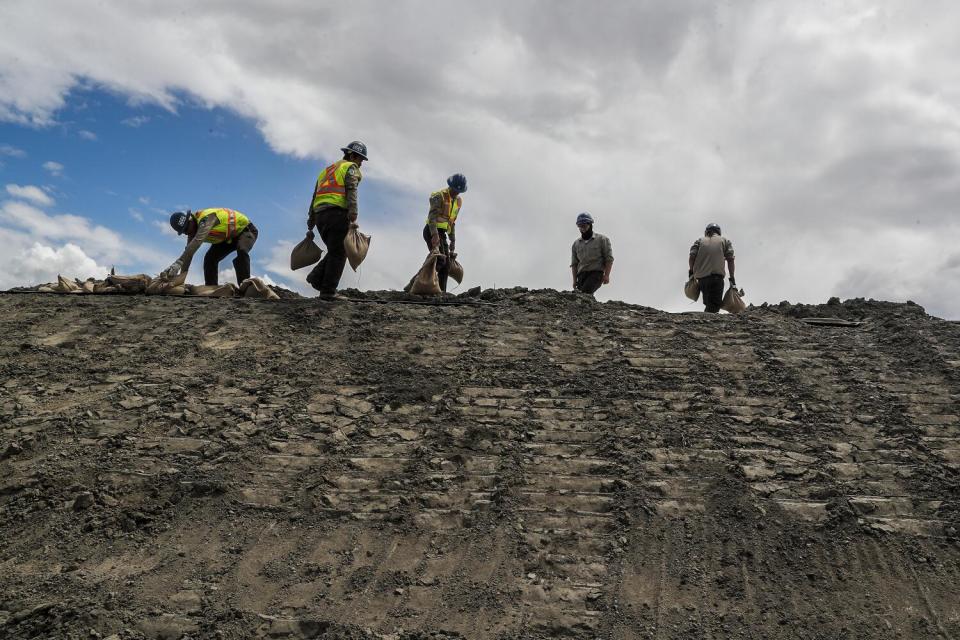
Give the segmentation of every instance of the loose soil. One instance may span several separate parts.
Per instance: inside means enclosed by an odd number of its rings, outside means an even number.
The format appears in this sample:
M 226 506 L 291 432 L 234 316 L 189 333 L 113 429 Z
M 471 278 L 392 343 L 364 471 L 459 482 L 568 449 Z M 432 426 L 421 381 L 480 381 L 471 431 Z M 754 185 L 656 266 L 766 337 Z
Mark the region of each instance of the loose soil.
M 476 292 L 438 304 L 416 304 L 404 294 L 354 292 L 353 301 L 208 299 L 0 293 L 0 638 L 393 638 L 815 639 L 960 638 L 960 325 L 927 316 L 921 307 L 857 300 L 841 304 L 763 306 L 738 316 L 668 313 L 571 294 L 517 289 Z M 814 326 L 803 321 L 811 316 L 860 321 L 858 326 Z

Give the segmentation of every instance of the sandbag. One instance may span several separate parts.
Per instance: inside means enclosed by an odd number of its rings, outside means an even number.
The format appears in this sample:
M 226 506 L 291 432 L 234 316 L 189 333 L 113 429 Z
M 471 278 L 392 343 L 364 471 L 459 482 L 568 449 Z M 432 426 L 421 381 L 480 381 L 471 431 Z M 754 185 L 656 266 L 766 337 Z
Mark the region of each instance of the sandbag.
M 734 287 L 730 287 L 724 296 L 721 306 L 722 309 L 732 314 L 737 314 L 746 310 L 747 306 L 742 299 L 744 292 L 742 288 L 738 290 Z
M 240 285 L 239 290 L 240 295 L 244 297 L 251 298 L 270 299 L 272 300 L 279 299 L 279 296 L 265 283 L 259 278 L 253 277 L 243 281 Z
M 183 295 L 185 292 L 185 281 L 188 273 L 184 272 L 172 278 L 161 276 L 151 280 L 149 284 L 146 286 L 145 293 L 149 295 Z
M 694 302 L 699 298 L 700 290 L 698 280 L 692 276 L 690 277 L 684 286 L 684 295 Z
M 314 232 L 308 231 L 305 238 L 295 246 L 291 253 L 290 260 L 290 269 L 295 270 L 314 264 L 320 260 L 322 256 L 322 251 L 318 245 L 314 242 Z
M 368 252 L 371 236 L 360 233 L 358 224 L 352 223 L 344 240 L 344 246 L 349 264 L 355 272 L 365 258 Z
M 69 280 L 59 275 L 58 276 L 58 282 L 54 289 L 57 291 L 63 293 L 67 293 L 82 292 L 82 288 L 75 281 Z
M 456 258 L 456 254 L 454 254 L 449 258 L 450 262 L 449 271 L 448 270 L 449 276 L 459 284 L 462 283 L 464 276 L 464 271 L 462 266 Z
M 429 254 L 419 271 L 412 281 L 410 289 L 410 293 L 418 295 L 438 295 L 442 292 L 439 283 L 438 275 L 436 269 L 436 263 L 439 253 L 435 250 Z
M 196 296 L 211 297 L 218 297 L 231 298 L 236 296 L 238 290 L 236 285 L 232 283 L 228 283 L 221 285 L 197 285 L 189 287 L 188 292 Z
M 143 293 L 152 281 L 151 277 L 145 274 L 139 274 L 130 276 L 126 276 L 111 274 L 106 280 L 106 284 L 113 286 L 126 293 Z

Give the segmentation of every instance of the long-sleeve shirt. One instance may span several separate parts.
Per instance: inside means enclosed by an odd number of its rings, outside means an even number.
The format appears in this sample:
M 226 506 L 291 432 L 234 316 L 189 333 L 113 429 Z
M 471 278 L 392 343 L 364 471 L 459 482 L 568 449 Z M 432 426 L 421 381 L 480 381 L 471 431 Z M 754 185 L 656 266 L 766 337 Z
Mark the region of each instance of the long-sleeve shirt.
M 573 244 L 572 248 L 571 267 L 576 268 L 578 274 L 589 271 L 603 271 L 605 267 L 614 261 L 610 239 L 601 234 L 594 233 L 589 239 L 578 238 Z
M 450 211 L 445 203 L 444 193 L 449 192 L 449 188 L 432 193 L 429 200 L 429 207 L 427 223 L 431 228 L 431 234 L 437 235 L 437 222 L 448 222 L 447 234 L 451 239 L 455 239 L 455 220 L 448 220 Z
M 217 215 L 208 215 L 201 219 L 198 225 L 197 233 L 190 239 L 184 251 L 178 259 L 182 266 L 182 271 L 188 271 L 194 255 L 199 249 L 210 233 L 213 228 L 217 225 L 219 221 Z

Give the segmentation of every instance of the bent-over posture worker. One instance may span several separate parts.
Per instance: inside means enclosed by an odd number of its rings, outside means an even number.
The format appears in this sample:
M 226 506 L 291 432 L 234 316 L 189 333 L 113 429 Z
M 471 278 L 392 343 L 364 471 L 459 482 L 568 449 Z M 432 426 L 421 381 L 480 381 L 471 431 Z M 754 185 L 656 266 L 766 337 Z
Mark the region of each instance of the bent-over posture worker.
M 729 280 L 731 288 L 735 286 L 735 257 L 732 242 L 721 235 L 721 228 L 715 223 L 711 223 L 706 226 L 703 237 L 695 241 L 689 250 L 688 275 L 697 279 L 707 313 L 718 313 L 723 302 L 725 269 L 724 262 L 729 269 Z
M 258 238 L 258 230 L 245 215 L 235 210 L 223 208 L 209 208 L 194 212 L 174 212 L 170 218 L 170 225 L 180 235 L 187 234 L 188 242 L 181 256 L 161 274 L 171 278 L 188 271 L 195 253 L 204 242 L 213 244 L 204 256 L 204 279 L 206 285 L 218 285 L 219 263 L 235 250 L 237 254 L 233 261 L 238 284 L 250 278 L 250 262 L 249 253 Z
M 462 205 L 461 194 L 467 190 L 467 180 L 463 174 L 457 173 L 447 179 L 448 188 L 432 192 L 429 200 L 430 206 L 423 232 L 423 237 L 429 249 L 439 249 L 440 255 L 436 263 L 439 284 L 442 291 L 446 292 L 451 260 L 455 257 L 456 238 L 455 233 L 455 224 Z
M 575 291 L 591 294 L 595 293 L 603 284 L 609 284 L 613 261 L 612 247 L 609 238 L 593 231 L 594 220 L 589 213 L 580 213 L 575 220 L 581 235 L 573 244 L 572 249 L 571 267 L 573 279 L 573 287 Z
M 310 232 L 315 226 L 327 248 L 327 254 L 311 271 L 306 278 L 313 288 L 319 291 L 321 298 L 332 299 L 338 297 L 336 292 L 346 263 L 344 241 L 351 225 L 358 220 L 358 186 L 362 178 L 360 167 L 367 158 L 367 148 L 361 141 L 353 141 L 341 149 L 343 158 L 326 167 L 320 174 L 316 182 L 307 223 Z

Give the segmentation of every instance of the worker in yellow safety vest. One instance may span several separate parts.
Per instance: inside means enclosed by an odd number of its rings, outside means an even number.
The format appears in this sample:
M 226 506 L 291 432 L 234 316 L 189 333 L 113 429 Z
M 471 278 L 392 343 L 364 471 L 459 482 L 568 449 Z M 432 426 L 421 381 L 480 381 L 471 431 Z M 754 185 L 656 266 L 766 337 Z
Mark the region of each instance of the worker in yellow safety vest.
M 327 248 L 327 254 L 306 277 L 307 282 L 320 293 L 320 298 L 333 299 L 339 297 L 336 292 L 343 272 L 346 260 L 344 241 L 351 225 L 356 223 L 358 216 L 358 186 L 362 178 L 360 166 L 367 158 L 367 148 L 361 141 L 354 141 L 341 149 L 343 158 L 326 167 L 320 174 L 315 185 L 307 222 L 308 234 L 311 238 L 315 226 Z
M 170 216 L 170 226 L 180 235 L 186 234 L 188 238 L 187 246 L 179 258 L 160 274 L 171 278 L 188 271 L 194 255 L 204 242 L 212 244 L 204 258 L 204 277 L 206 285 L 217 285 L 219 264 L 228 254 L 237 251 L 233 264 L 239 284 L 250 277 L 250 262 L 249 253 L 258 238 L 258 230 L 245 215 L 235 210 L 223 208 L 210 208 L 197 211 L 175 212 Z
M 456 256 L 455 249 L 456 243 L 455 226 L 462 204 L 461 194 L 467 190 L 467 180 L 463 174 L 457 173 L 447 179 L 448 188 L 430 193 L 430 207 L 423 231 L 424 240 L 430 250 L 439 249 L 440 255 L 436 263 L 439 283 L 442 291 L 446 291 L 451 260 Z

